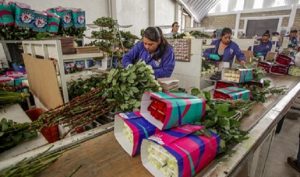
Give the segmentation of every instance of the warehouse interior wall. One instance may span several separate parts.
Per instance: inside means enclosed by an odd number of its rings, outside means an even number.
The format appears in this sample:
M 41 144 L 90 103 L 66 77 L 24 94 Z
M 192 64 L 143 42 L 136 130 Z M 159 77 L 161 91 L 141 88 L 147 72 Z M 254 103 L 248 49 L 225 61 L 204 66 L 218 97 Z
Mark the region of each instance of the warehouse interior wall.
M 114 17 L 112 18 L 117 19 L 120 25 L 132 25 L 132 27 L 123 30 L 129 31 L 139 36 L 140 34 L 140 30 L 145 28 L 149 26 L 162 26 L 163 32 L 166 33 L 170 31 L 170 26 L 174 21 L 178 21 L 181 27 L 186 26 L 183 24 L 181 25 L 182 8 L 176 1 L 172 0 L 166 0 L 162 1 L 156 0 L 89 0 L 88 2 L 84 0 L 70 0 L 66 1 L 56 0 L 47 1 L 47 3 L 43 3 L 39 0 L 15 0 L 18 2 L 29 4 L 33 9 L 41 11 L 50 8 L 60 6 L 74 8 L 79 8 L 83 9 L 86 13 L 86 18 L 87 24 L 91 24 L 94 20 L 100 17 L 107 16 Z M 151 8 L 151 4 L 155 6 Z
M 148 24 L 150 23 L 149 18 L 149 1 L 147 0 L 120 0 L 122 1 L 117 1 L 116 5 L 117 19 L 119 24 L 122 25 L 131 25 L 133 26 L 127 29 L 121 29 L 124 30 L 129 31 L 133 33 L 138 36 L 140 36 L 140 30 L 145 28 L 150 25 Z
M 163 1 L 157 1 L 155 8 L 156 10 L 155 21 L 155 25 L 158 26 L 162 26 L 167 25 L 171 26 L 174 21 L 175 21 L 175 17 L 176 3 L 174 0 L 165 0 Z M 169 33 L 171 30 L 170 26 L 162 29 L 164 33 Z
M 249 20 L 278 20 L 277 32 L 282 33 L 286 33 L 290 31 L 290 29 L 300 29 L 300 1 L 296 0 L 238 0 L 240 1 L 232 0 L 226 0 L 224 1 L 220 1 L 215 7 L 211 9 L 207 16 L 202 19 L 200 25 L 206 29 L 206 31 L 210 32 L 216 29 L 224 27 L 228 27 L 233 29 L 235 34 L 237 30 L 236 37 L 240 34 L 246 33 L 247 26 Z M 227 3 L 227 6 L 225 7 L 224 3 Z
M 240 13 L 240 17 L 239 26 L 238 25 L 239 32 L 241 32 L 245 33 L 247 31 L 245 31 L 247 27 L 247 22 L 248 20 L 259 19 L 261 20 L 266 19 L 279 19 L 279 25 L 276 32 L 280 32 L 285 31 L 285 32 L 289 31 L 289 25 L 288 27 L 291 11 L 292 10 L 278 10 L 276 11 L 259 12 L 247 13 Z M 204 17 L 201 22 L 201 26 L 211 30 L 224 27 L 225 26 L 234 29 L 235 27 L 236 15 L 238 14 L 230 14 L 226 15 L 212 15 Z M 291 27 L 291 28 L 300 29 L 300 8 L 298 8 L 295 17 L 294 21 Z
M 171 29 L 170 27 L 173 22 L 176 21 L 176 17 L 180 17 L 176 14 L 181 13 L 179 8 L 175 6 L 179 5 L 173 0 L 166 0 L 162 1 L 156 0 L 124 0 L 120 1 L 117 1 L 116 5 L 117 17 L 119 24 L 124 25 L 133 25 L 127 30 L 137 35 L 141 35 L 140 34 L 141 29 L 145 29 L 149 26 L 160 26 L 164 33 L 169 33 Z

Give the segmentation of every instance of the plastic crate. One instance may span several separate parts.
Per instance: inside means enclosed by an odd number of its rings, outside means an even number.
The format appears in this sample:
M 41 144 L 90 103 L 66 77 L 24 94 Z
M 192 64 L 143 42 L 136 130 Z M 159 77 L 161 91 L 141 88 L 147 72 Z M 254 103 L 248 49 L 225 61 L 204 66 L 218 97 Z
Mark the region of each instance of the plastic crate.
M 251 81 L 253 78 L 253 69 L 229 69 L 227 68 L 222 70 L 222 79 L 220 80 L 227 81 L 237 83 L 243 83 Z

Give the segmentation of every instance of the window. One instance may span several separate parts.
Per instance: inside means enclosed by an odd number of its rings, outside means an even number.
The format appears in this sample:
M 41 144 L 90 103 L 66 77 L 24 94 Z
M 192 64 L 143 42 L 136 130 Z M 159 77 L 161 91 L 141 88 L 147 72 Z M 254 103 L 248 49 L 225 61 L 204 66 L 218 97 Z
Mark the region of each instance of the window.
M 263 0 L 254 0 L 254 2 L 253 9 L 257 9 L 262 8 L 263 4 Z
M 236 6 L 234 10 L 235 11 L 239 11 L 244 9 L 244 0 L 237 0 Z

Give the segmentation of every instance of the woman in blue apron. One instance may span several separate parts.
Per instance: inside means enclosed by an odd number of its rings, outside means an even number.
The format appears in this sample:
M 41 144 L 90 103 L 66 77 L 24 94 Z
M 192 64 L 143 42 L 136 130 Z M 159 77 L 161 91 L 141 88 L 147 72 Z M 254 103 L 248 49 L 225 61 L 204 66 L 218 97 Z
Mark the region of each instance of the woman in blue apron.
M 230 28 L 225 28 L 222 30 L 221 37 L 222 38 L 215 40 L 213 40 L 211 44 L 215 46 L 215 48 L 208 49 L 204 51 L 204 54 L 203 54 L 205 58 L 216 61 L 229 62 L 231 66 L 234 59 L 235 55 L 237 59 L 240 63 L 240 64 L 244 66 L 245 64 L 245 56 L 238 46 L 235 42 L 231 41 L 232 31 Z

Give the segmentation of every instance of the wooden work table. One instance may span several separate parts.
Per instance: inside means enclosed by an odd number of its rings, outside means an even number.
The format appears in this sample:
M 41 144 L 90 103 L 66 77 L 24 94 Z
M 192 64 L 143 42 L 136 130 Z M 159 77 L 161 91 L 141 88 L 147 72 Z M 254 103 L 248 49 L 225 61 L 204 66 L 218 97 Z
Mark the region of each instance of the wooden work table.
M 230 157 L 221 162 L 214 161 L 197 176 L 211 176 L 215 177 L 226 176 L 245 176 L 247 175 L 255 177 L 261 176 L 261 164 L 266 157 L 264 151 L 265 148 L 270 146 L 277 122 L 285 115 L 300 90 L 299 78 L 288 76 L 274 76 L 269 76 L 274 86 L 286 86 L 289 90 L 284 96 L 272 97 L 264 104 L 256 104 L 253 108 L 249 115 L 242 120 L 241 129 L 249 132 L 249 138 L 235 147 L 236 152 Z M 68 176 L 76 169 L 81 166 L 77 172 L 72 177 L 119 177 L 145 177 L 152 176 L 143 166 L 139 156 L 132 158 L 123 150 L 114 137 L 113 132 L 110 132 L 80 144 L 81 145 L 67 152 L 52 165 L 40 174 L 39 177 L 61 177 Z M 245 171 L 250 174 L 245 175 Z

